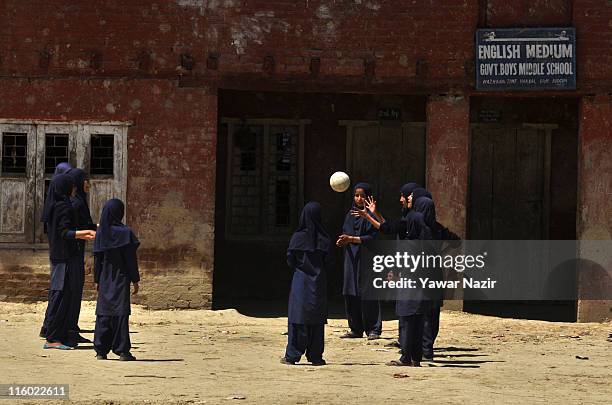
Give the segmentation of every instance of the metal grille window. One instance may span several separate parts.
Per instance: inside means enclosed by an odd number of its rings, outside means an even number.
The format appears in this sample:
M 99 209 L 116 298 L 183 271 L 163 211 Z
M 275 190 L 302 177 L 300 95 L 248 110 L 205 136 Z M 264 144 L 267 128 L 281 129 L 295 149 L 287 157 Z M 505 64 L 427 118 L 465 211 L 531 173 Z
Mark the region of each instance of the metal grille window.
M 114 154 L 114 134 L 96 134 L 91 136 L 91 150 L 90 171 L 92 175 L 113 175 L 114 160 L 113 162 Z
M 45 136 L 45 174 L 53 174 L 57 165 L 62 162 L 69 162 L 69 134 L 59 134 L 47 133 Z
M 2 175 L 25 175 L 27 166 L 27 134 L 15 133 L 2 133 Z
M 270 165 L 268 174 L 269 188 L 269 209 L 268 213 L 269 221 L 268 225 L 270 233 L 279 227 L 284 228 L 292 226 L 292 219 L 298 215 L 297 208 L 297 165 L 298 161 L 297 148 L 299 137 L 300 127 L 293 125 L 273 125 L 269 131 L 271 140 L 269 154 L 269 161 Z
M 242 125 L 233 128 L 233 139 L 231 151 L 231 169 L 232 173 L 231 186 L 232 191 L 231 202 L 231 227 L 233 232 L 244 235 L 252 235 L 257 234 L 260 228 L 261 192 L 262 177 L 261 158 L 264 127 L 260 125 Z
M 300 179 L 302 156 L 301 158 L 304 127 L 309 121 L 301 120 L 245 120 L 223 119 L 228 126 L 228 146 L 228 162 L 226 208 L 226 237 L 237 239 L 266 237 L 266 239 L 281 238 L 295 230 L 303 198 Z

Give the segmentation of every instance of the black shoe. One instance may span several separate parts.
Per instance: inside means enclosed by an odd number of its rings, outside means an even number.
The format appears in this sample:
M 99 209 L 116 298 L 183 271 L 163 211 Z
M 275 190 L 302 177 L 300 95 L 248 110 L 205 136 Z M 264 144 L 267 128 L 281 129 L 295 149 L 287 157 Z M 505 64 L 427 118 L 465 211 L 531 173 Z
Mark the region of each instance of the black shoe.
M 313 361 L 312 360 L 311 365 L 314 366 L 323 366 L 327 364 L 325 360 L 323 359 L 319 359 L 321 360 Z
M 354 332 L 350 331 L 352 332 L 348 332 L 343 335 L 340 336 L 341 339 L 347 339 L 362 338 L 363 334 L 362 333 L 358 334 Z
M 97 354 L 96 357 L 97 360 L 107 360 L 107 355 L 103 354 Z
M 39 337 L 43 339 L 46 339 L 46 336 L 47 332 L 45 327 L 41 327 L 39 334 Z
M 129 352 L 125 353 L 122 353 L 119 358 L 120 361 L 134 361 L 137 359 Z
M 384 363 L 388 366 L 402 366 L 409 367 L 413 366 L 413 363 L 405 363 L 400 360 L 392 360 L 386 363 Z
M 421 367 L 420 362 L 416 361 L 413 360 L 412 362 L 412 366 L 415 367 Z
M 289 365 L 295 365 L 295 362 L 289 360 L 285 357 L 283 357 L 280 359 L 280 363 L 282 364 Z
M 369 334 L 368 335 L 367 339 L 370 340 L 377 340 L 381 338 L 382 337 L 378 334 L 373 332 Z
M 77 334 L 74 338 L 74 340 L 78 343 L 92 343 L 92 341 L 86 338 L 79 334 Z
M 385 344 L 384 347 L 389 347 L 400 348 L 400 345 L 398 341 L 393 341 L 393 342 Z

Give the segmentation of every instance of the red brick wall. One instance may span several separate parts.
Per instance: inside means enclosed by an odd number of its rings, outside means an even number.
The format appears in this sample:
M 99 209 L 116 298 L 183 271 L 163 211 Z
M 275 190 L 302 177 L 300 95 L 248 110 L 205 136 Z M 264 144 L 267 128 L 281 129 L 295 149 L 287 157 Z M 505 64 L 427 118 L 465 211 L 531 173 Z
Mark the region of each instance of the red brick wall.
M 495 27 L 574 25 L 577 31 L 581 88 L 602 88 L 601 79 L 609 78 L 612 68 L 608 47 L 612 32 L 608 22 L 612 17 L 612 4 L 595 0 L 570 0 L 508 2 L 503 0 L 415 2 L 399 1 L 307 1 L 183 0 L 151 2 L 139 0 L 127 2 L 113 1 L 77 4 L 63 0 L 31 1 L 4 0 L 3 5 L 4 22 L 0 30 L 0 74 L 5 77 L 51 77 L 66 76 L 143 77 L 152 76 L 168 78 L 196 76 L 203 81 L 217 81 L 227 87 L 255 86 L 272 82 L 279 87 L 297 85 L 280 79 L 300 78 L 298 85 L 306 88 L 321 87 L 333 81 L 338 88 L 383 90 L 382 83 L 393 83 L 405 89 L 418 90 L 460 88 L 469 91 L 468 84 L 472 81 L 473 33 L 477 25 Z M 181 54 L 189 54 L 195 62 L 191 72 L 180 67 Z M 218 55 L 218 69 L 207 69 L 208 57 Z M 373 77 L 364 80 L 365 65 L 373 67 Z M 311 58 L 320 59 L 320 67 L 311 72 Z M 264 60 L 268 55 L 274 60 L 265 67 Z
M 469 148 L 469 100 L 462 97 L 431 97 L 427 106 L 427 187 L 436 200 L 436 210 L 439 221 L 462 237 L 466 236 L 467 205 Z
M 486 15 L 484 25 L 488 27 L 506 27 L 510 28 L 517 27 L 564 27 L 572 25 L 572 3 L 577 3 L 570 0 L 515 0 L 511 1 L 505 0 L 483 0 Z
M 611 157 L 612 145 L 612 98 L 608 96 L 584 97 L 580 106 L 579 163 L 578 177 L 579 181 L 578 202 L 578 239 L 588 240 L 612 240 L 612 161 Z M 610 297 L 612 282 L 610 278 L 610 270 L 612 263 L 609 251 L 597 251 L 587 242 L 579 247 L 583 255 L 590 258 L 603 267 L 595 266 L 584 266 L 579 269 L 579 291 L 582 299 L 578 303 L 578 319 L 583 322 L 596 321 L 607 318 L 612 318 L 612 300 L 597 300 L 588 298 L 603 298 Z M 600 291 L 597 296 L 593 295 L 594 288 Z
M 134 228 L 142 243 L 139 255 L 143 279 L 143 289 L 138 301 L 154 306 L 202 306 L 210 302 L 213 259 L 213 229 L 216 147 L 216 93 L 207 88 L 180 88 L 170 80 L 138 79 L 112 80 L 108 79 L 82 80 L 71 78 L 58 80 L 36 79 L 31 80 L 21 79 L 4 80 L 1 92 L 4 102 L 0 104 L 0 118 L 33 119 L 117 121 L 130 121 L 134 124 L 128 129 L 128 157 L 127 224 Z M 12 251 L 0 250 L 0 274 L 11 274 L 10 278 L 14 279 L 14 266 L 22 265 L 20 273 L 25 272 L 28 254 L 24 254 L 16 263 Z M 39 284 L 30 283 L 30 291 L 11 292 L 10 286 L 0 283 L 0 294 L 26 298 L 30 296 L 41 297 Z M 36 263 L 31 266 L 32 280 L 39 274 L 48 275 L 46 251 L 35 253 Z
M 128 120 L 135 124 L 129 131 L 128 222 L 136 228 L 144 242 L 141 257 L 144 271 L 156 276 L 160 286 L 174 288 L 162 304 L 144 288 L 142 300 L 157 305 L 200 306 L 209 301 L 213 246 L 217 89 L 309 91 L 432 95 L 428 111 L 430 144 L 448 148 L 444 143 L 449 136 L 459 142 L 460 152 L 447 151 L 450 157 L 466 158 L 468 96 L 472 93 L 474 30 L 480 26 L 544 26 L 573 24 L 577 28 L 579 93 L 607 94 L 611 90 L 612 62 L 608 44 L 612 38 L 612 4 L 593 0 L 535 2 L 481 1 L 420 1 L 362 0 L 342 1 L 188 0 L 77 2 L 62 0 L 4 0 L 0 5 L 0 118 Z M 429 180 L 434 193 L 451 202 L 450 211 L 458 215 L 442 219 L 465 225 L 463 180 L 468 160 L 444 166 L 445 162 L 431 157 Z M 466 97 L 451 109 L 457 128 L 444 121 L 449 93 Z M 457 186 L 446 189 L 448 170 L 455 170 L 460 177 Z M 192 70 L 181 67 L 181 59 L 195 61 Z M 0 267 L 7 263 L 5 253 L 0 252 Z M 600 210 L 603 206 L 596 204 L 588 210 Z

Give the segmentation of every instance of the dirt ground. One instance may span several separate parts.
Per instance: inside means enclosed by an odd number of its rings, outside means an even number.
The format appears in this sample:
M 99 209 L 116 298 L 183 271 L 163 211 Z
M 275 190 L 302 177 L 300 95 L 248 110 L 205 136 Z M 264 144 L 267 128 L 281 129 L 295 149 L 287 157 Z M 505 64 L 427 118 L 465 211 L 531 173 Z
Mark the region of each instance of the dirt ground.
M 83 345 L 74 351 L 42 350 L 43 341 L 37 337 L 45 307 L 45 303 L 31 304 L 0 303 L 0 383 L 47 383 L 70 384 L 70 401 L 81 403 L 268 403 L 272 404 L 343 403 L 478 403 L 612 403 L 612 323 L 579 324 L 505 319 L 455 312 L 442 312 L 435 364 L 418 368 L 384 366 L 385 361 L 398 358 L 397 350 L 383 347 L 397 334 L 397 321 L 384 322 L 383 339 L 370 342 L 364 339 L 344 340 L 337 337 L 346 331 L 347 322 L 342 319 L 331 319 L 326 329 L 326 367 L 316 367 L 304 364 L 289 366 L 279 364 L 286 342 L 286 318 L 247 317 L 234 310 L 150 311 L 135 305 L 131 319 L 131 338 L 137 362 L 118 362 L 113 354 L 105 361 L 96 361 L 91 345 Z M 80 327 L 93 330 L 95 304 L 87 301 L 83 306 Z

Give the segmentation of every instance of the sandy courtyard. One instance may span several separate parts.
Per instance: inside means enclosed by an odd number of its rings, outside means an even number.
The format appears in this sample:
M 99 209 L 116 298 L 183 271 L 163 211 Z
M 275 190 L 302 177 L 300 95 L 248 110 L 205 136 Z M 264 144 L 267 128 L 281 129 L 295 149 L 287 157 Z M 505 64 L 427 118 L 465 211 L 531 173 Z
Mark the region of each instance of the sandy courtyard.
M 612 402 L 612 323 L 577 324 L 505 319 L 454 312 L 443 312 L 435 364 L 421 368 L 387 367 L 385 361 L 398 358 L 397 350 L 383 347 L 397 332 L 397 321 L 384 322 L 383 340 L 371 342 L 364 340 L 344 340 L 337 337 L 346 331 L 346 320 L 330 319 L 326 332 L 325 368 L 306 365 L 288 366 L 278 363 L 286 343 L 286 318 L 260 318 L 244 316 L 234 310 L 210 311 L 151 311 L 135 306 L 131 320 L 131 339 L 137 362 L 120 362 L 111 354 L 108 361 L 96 361 L 90 344 L 73 351 L 42 350 L 43 342 L 37 336 L 46 304 L 24 304 L 0 303 L 0 383 L 48 383 L 69 384 L 71 401 L 81 403 L 250 403 L 290 404 L 323 403 L 345 404 L 420 403 L 593 403 L 608 404 Z M 86 302 L 83 306 L 80 325 L 86 329 L 94 329 L 94 303 Z

